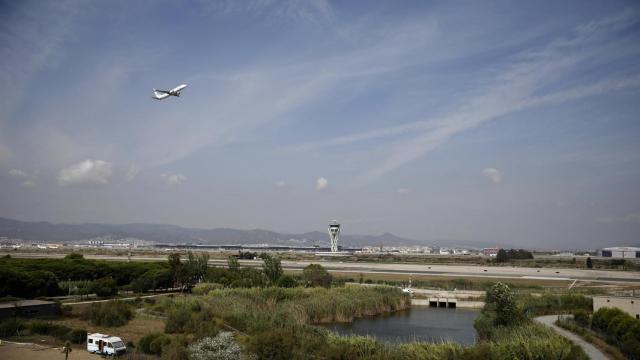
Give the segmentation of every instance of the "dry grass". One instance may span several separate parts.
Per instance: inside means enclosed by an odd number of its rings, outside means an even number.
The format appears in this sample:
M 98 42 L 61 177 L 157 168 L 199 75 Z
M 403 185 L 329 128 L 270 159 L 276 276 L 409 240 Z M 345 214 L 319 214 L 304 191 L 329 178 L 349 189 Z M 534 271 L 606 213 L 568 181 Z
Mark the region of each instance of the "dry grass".
M 82 328 L 86 329 L 90 332 L 98 332 L 112 335 L 120 337 L 126 342 L 131 341 L 137 343 L 141 337 L 152 332 L 164 332 L 164 320 L 153 318 L 137 314 L 134 318 L 125 325 L 120 327 L 104 327 L 92 325 L 89 321 L 81 319 L 77 317 L 67 318 L 60 320 L 55 320 L 51 322 L 62 324 L 72 328 Z
M 419 280 L 430 281 L 451 281 L 457 279 L 464 279 L 473 282 L 481 283 L 492 282 L 501 282 L 518 287 L 533 287 L 556 288 L 567 288 L 571 281 L 566 281 L 531 279 L 490 278 L 471 278 L 462 276 L 458 277 L 412 274 L 404 274 L 400 273 L 396 274 L 376 273 L 363 273 L 363 280 L 369 279 L 373 281 L 381 280 L 398 281 L 409 281 L 410 278 L 413 281 Z M 354 272 L 339 272 L 331 271 L 332 275 L 337 278 L 354 279 L 358 281 L 360 273 Z
M 25 346 L 9 344 L 3 344 L 0 348 L 0 359 L 7 360 L 41 360 L 64 359 L 64 355 L 59 348 L 54 347 L 50 348 L 35 346 Z M 95 360 L 100 358 L 96 355 L 94 355 L 87 352 L 83 345 L 79 346 L 74 346 L 72 351 L 69 355 L 69 360 Z

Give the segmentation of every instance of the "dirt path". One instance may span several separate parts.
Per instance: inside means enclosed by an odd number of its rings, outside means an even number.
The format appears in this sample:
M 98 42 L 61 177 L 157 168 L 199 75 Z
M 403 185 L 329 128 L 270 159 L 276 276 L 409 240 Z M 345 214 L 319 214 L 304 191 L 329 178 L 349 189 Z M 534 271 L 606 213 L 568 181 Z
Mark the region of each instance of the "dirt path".
M 606 355 L 593 345 L 589 343 L 583 339 L 579 336 L 565 329 L 559 327 L 554 323 L 558 319 L 558 315 L 548 315 L 534 318 L 535 321 L 550 327 L 556 332 L 560 335 L 570 340 L 583 349 L 590 359 L 595 360 L 607 360 L 609 359 Z
M 79 305 L 95 303 L 114 301 L 119 300 L 119 301 L 128 300 L 134 300 L 138 298 L 142 299 L 146 298 L 150 298 L 162 296 L 174 295 L 181 294 L 179 293 L 173 292 L 171 293 L 165 293 L 149 295 L 121 298 L 106 299 L 98 300 L 91 300 L 76 302 L 62 303 L 62 305 Z

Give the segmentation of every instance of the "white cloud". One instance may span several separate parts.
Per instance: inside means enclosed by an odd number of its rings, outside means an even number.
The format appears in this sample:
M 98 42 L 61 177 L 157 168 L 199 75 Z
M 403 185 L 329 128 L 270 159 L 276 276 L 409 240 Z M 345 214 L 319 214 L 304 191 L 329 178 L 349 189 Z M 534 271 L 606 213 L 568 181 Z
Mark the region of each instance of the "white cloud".
M 640 224 L 640 212 L 635 212 L 637 213 L 633 213 L 625 215 L 622 219 L 623 222 L 627 223 L 631 223 Z
M 12 153 L 10 149 L 7 146 L 0 143 L 0 164 L 1 164 L 7 161 L 12 157 Z
M 20 179 L 21 179 L 21 185 L 24 187 L 32 187 L 36 186 L 36 182 L 35 181 L 39 172 L 35 171 L 31 174 L 29 174 L 26 172 L 20 169 L 16 169 L 14 168 L 9 171 L 10 176 Z
M 333 16 L 333 11 L 331 5 L 328 0 L 307 0 L 303 1 L 293 0 L 278 1 L 268 0 L 254 0 L 246 1 L 224 0 L 223 1 L 209 2 L 207 12 L 221 12 L 225 14 L 237 12 L 251 13 L 269 17 L 280 17 L 290 19 L 294 21 L 316 23 L 330 21 Z
M 397 191 L 398 194 L 406 194 L 410 192 L 410 189 L 401 187 L 402 188 L 398 188 Z
M 495 168 L 486 168 L 482 170 L 482 174 L 491 180 L 492 182 L 497 183 L 501 183 L 503 179 L 503 173 L 497 169 Z
M 134 180 L 138 174 L 139 174 L 140 170 L 137 166 L 133 165 L 130 165 L 124 177 L 125 181 L 130 182 Z
M 60 185 L 81 184 L 86 183 L 107 184 L 112 174 L 112 164 L 109 162 L 101 160 L 96 160 L 88 159 L 60 170 L 58 176 L 58 182 Z
M 603 217 L 596 219 L 597 222 L 605 224 L 623 223 L 630 224 L 640 224 L 640 212 L 630 213 L 622 216 L 614 217 Z
M 577 85 L 573 88 L 545 94 L 545 90 L 551 82 L 564 76 L 608 49 L 612 43 L 602 40 L 622 27 L 627 27 L 638 22 L 637 17 L 630 16 L 627 10 L 623 15 L 612 17 L 578 29 L 567 35 L 537 48 L 523 51 L 510 58 L 507 64 L 500 69 L 491 68 L 491 81 L 483 81 L 484 86 L 471 93 L 477 94 L 463 99 L 451 112 L 440 117 L 425 119 L 394 126 L 378 128 L 301 146 L 308 149 L 338 146 L 379 138 L 387 138 L 401 135 L 414 137 L 407 140 L 391 144 L 388 157 L 377 162 L 375 166 L 359 175 L 354 182 L 354 186 L 361 186 L 374 180 L 407 163 L 415 160 L 436 149 L 460 133 L 475 128 L 500 117 L 519 111 L 545 105 L 554 105 L 587 97 L 640 86 L 640 76 L 623 77 L 615 76 Z
M 279 188 L 282 188 L 286 186 L 286 183 L 282 180 L 280 180 L 275 182 L 275 186 Z
M 321 177 L 316 180 L 316 189 L 318 190 L 322 190 L 328 187 L 328 181 L 326 178 L 322 177 Z
M 9 172 L 10 175 L 14 177 L 22 178 L 26 178 L 27 176 L 27 174 L 23 171 L 19 169 L 11 169 Z
M 182 174 L 177 174 L 165 173 L 160 176 L 170 185 L 176 185 L 186 181 L 187 177 Z

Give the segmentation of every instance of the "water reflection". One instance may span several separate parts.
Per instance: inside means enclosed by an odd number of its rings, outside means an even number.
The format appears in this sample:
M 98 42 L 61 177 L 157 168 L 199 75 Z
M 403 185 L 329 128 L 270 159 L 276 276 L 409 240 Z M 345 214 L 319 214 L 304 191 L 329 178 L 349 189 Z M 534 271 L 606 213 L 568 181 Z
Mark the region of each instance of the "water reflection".
M 478 313 L 478 310 L 435 308 L 416 306 L 406 310 L 378 316 L 356 319 L 353 323 L 341 324 L 329 324 L 324 326 L 341 334 L 371 335 L 382 341 L 395 342 L 403 342 L 418 341 L 435 342 L 450 341 L 468 345 L 475 343 L 476 332 L 473 326 L 473 322 Z

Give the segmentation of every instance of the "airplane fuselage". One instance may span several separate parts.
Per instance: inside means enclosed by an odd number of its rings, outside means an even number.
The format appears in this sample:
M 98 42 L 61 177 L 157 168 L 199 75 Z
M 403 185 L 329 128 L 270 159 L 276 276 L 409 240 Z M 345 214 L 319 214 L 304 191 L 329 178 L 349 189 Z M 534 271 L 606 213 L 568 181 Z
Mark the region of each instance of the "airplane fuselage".
M 180 97 L 180 93 L 183 89 L 187 87 L 187 85 L 186 84 L 182 84 L 170 90 L 160 90 L 152 89 L 154 90 L 154 94 L 153 98 L 159 100 L 161 100 L 169 97 L 170 96 Z

